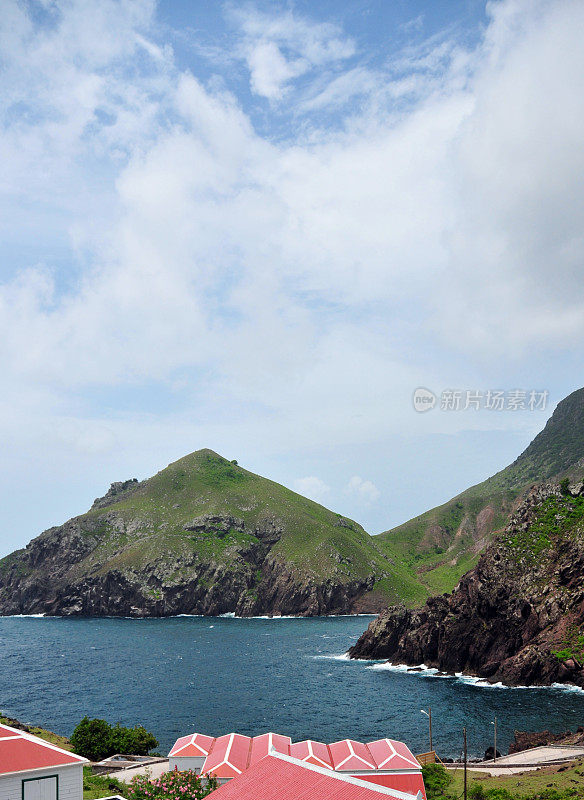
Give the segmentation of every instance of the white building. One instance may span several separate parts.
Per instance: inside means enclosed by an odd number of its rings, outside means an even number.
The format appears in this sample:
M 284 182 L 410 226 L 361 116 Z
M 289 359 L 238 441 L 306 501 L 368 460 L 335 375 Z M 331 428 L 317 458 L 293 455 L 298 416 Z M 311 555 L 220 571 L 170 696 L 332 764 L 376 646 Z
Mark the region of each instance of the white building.
M 62 749 L 28 733 L 0 724 L 0 800 L 83 800 L 83 765 L 89 763 L 86 759 Z

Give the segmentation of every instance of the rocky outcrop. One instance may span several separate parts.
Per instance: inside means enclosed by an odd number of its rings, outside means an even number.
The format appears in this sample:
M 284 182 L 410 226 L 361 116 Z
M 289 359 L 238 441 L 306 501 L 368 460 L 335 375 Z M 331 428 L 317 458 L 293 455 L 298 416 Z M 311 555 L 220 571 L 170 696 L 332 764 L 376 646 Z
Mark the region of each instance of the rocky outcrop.
M 91 509 L 104 508 L 118 501 L 121 497 L 121 496 L 138 487 L 138 482 L 136 478 L 132 478 L 124 481 L 120 481 L 111 483 L 110 488 L 104 496 L 95 499 Z
M 250 472 L 210 451 L 200 451 L 175 463 L 145 482 L 133 480 L 113 483 L 104 497 L 96 499 L 90 511 L 36 537 L 26 548 L 0 560 L 0 614 L 100 615 L 117 616 L 166 616 L 178 614 L 295 615 L 345 614 L 365 609 L 378 611 L 387 602 L 372 591 L 378 579 L 386 579 L 392 566 L 374 547 L 369 536 L 355 523 Z
M 79 576 L 75 568 L 97 546 L 97 541 L 78 521 L 74 520 L 40 536 L 5 567 L 0 577 L 0 608 L 2 614 L 31 614 L 99 616 L 165 616 L 183 613 L 214 615 L 233 612 L 238 616 L 274 614 L 289 615 L 311 615 L 351 613 L 357 599 L 373 587 L 374 578 L 350 581 L 320 580 L 307 574 L 303 575 L 280 557 L 270 554 L 271 549 L 279 540 L 278 526 L 272 519 L 261 529 L 256 527 L 246 543 L 231 548 L 229 563 L 197 554 L 157 559 L 139 569 L 110 568 L 104 571 L 96 564 Z M 213 515 L 206 520 L 199 518 L 184 528 L 202 537 L 223 538 L 231 531 L 245 532 L 244 522 L 227 516 Z M 115 514 L 106 516 L 108 525 L 116 524 Z
M 489 546 L 474 569 L 464 575 L 452 594 L 430 598 L 422 608 L 413 610 L 400 606 L 389 607 L 377 618 L 349 651 L 352 658 L 387 659 L 392 662 L 414 665 L 423 663 L 449 673 L 462 672 L 481 676 L 493 682 L 501 681 L 509 685 L 551 684 L 557 681 L 584 685 L 584 498 L 574 495 L 582 489 L 574 485 L 569 496 L 562 495 L 558 484 L 544 484 L 532 488 L 514 514 L 504 533 Z
M 543 746 L 563 743 L 573 735 L 569 732 L 555 734 L 547 730 L 539 732 L 516 731 L 514 733 L 514 738 L 509 747 L 509 754 L 520 752 L 525 750 Z

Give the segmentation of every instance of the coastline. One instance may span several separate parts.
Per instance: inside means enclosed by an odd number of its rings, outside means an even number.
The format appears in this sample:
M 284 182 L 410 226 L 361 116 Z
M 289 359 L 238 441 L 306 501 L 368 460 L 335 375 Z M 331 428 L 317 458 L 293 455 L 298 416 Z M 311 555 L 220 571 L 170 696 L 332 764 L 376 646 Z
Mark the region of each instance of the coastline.
M 423 663 L 418 665 L 394 664 L 386 660 L 372 659 L 350 659 L 348 652 L 342 655 L 354 662 L 361 662 L 365 664 L 367 669 L 409 674 L 429 678 L 457 680 L 462 683 L 482 688 L 505 689 L 520 689 L 527 690 L 550 689 L 571 692 L 584 695 L 584 689 L 574 684 L 556 682 L 548 684 L 514 685 L 490 681 L 487 678 L 462 672 L 451 673 L 443 672 L 436 668 L 427 666 Z

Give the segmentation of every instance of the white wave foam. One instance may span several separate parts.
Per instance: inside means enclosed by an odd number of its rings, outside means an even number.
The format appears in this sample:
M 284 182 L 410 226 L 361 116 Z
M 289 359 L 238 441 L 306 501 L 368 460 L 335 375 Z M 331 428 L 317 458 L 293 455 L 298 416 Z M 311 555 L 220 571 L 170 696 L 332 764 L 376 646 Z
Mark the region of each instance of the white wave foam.
M 35 618 L 45 618 L 54 619 L 58 617 L 56 617 L 47 615 L 43 613 L 38 613 L 36 614 L 21 614 L 5 615 L 4 619 L 5 618 L 30 618 L 28 619 Z
M 367 667 L 369 669 L 390 671 L 394 672 L 432 676 L 436 675 L 440 671 L 436 668 L 429 668 L 424 663 L 417 666 L 413 666 L 404 664 L 395 664 L 386 661 L 381 663 L 374 663 Z M 441 675 L 438 677 L 445 677 L 447 676 Z
M 347 652 L 340 654 L 320 654 L 311 657 L 317 659 L 338 660 L 343 661 L 347 661 L 351 660 Z
M 575 685 L 570 684 L 558 683 L 553 683 L 550 688 L 555 689 L 562 691 L 575 693 L 584 694 L 584 689 Z
M 584 694 L 584 689 L 573 684 L 555 683 L 550 686 L 534 685 L 527 686 L 523 685 L 513 686 L 506 685 L 501 682 L 491 682 L 484 678 L 457 672 L 453 674 L 444 673 L 435 668 L 430 668 L 423 664 L 416 666 L 401 664 L 396 664 L 386 661 L 374 663 L 361 659 L 360 661 L 366 664 L 367 669 L 382 671 L 389 671 L 399 673 L 439 679 L 451 679 L 467 685 L 476 686 L 480 688 L 514 690 L 552 690 Z

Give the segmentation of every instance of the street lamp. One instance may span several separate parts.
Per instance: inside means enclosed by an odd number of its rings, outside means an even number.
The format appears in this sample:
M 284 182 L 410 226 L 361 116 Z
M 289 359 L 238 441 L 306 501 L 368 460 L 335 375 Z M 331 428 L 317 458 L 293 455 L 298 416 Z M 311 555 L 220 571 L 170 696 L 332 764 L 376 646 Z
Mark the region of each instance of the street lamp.
M 421 709 L 421 713 L 425 715 L 429 718 L 429 732 L 430 748 L 430 752 L 434 751 L 433 750 L 432 743 L 432 720 L 431 707 L 429 707 L 428 711 Z
M 494 722 L 489 723 L 494 726 L 494 759 L 493 757 L 494 762 L 496 761 L 497 751 L 497 719 L 495 715 L 494 720 Z

